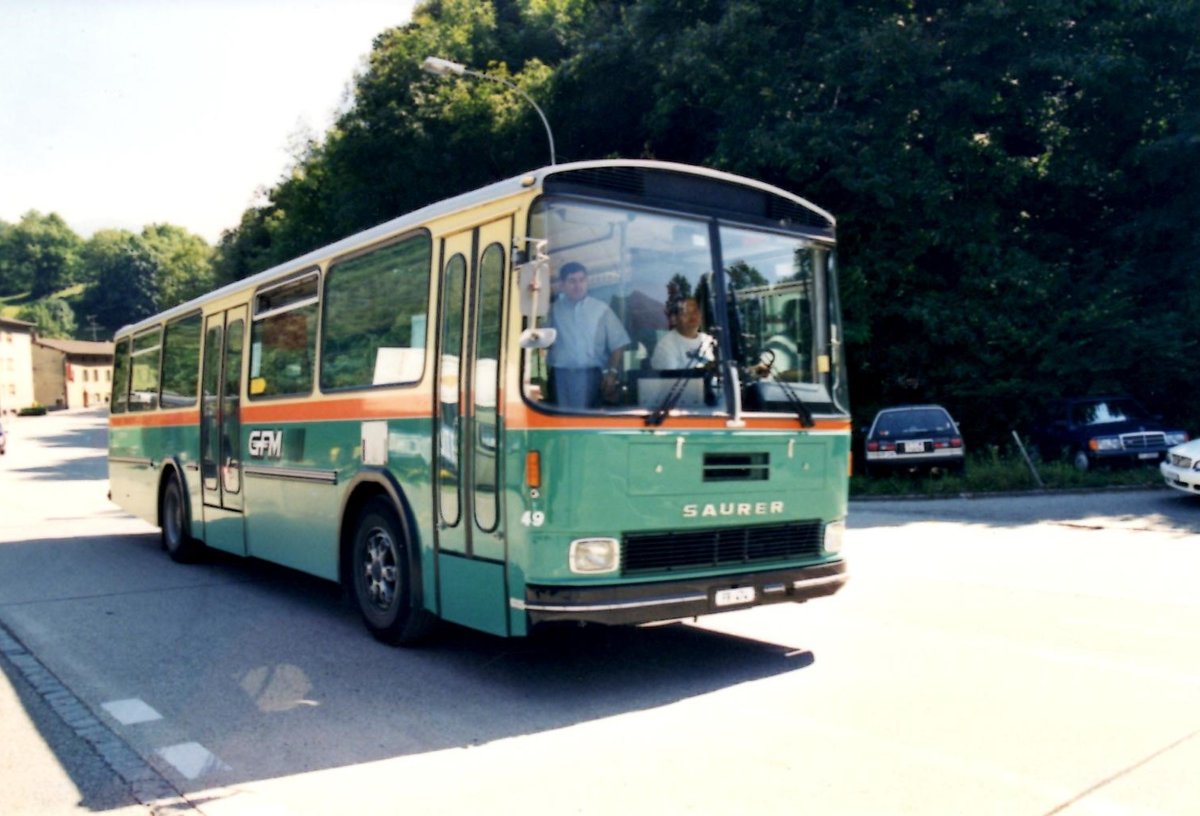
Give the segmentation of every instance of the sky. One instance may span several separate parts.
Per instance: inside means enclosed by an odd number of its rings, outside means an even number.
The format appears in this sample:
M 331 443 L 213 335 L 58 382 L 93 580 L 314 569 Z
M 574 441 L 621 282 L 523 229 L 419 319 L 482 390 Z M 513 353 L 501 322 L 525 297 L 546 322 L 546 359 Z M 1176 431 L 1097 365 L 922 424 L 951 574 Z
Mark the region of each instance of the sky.
M 345 109 L 352 80 L 363 67 L 377 33 L 410 20 L 414 0 L 0 0 L 0 220 L 15 224 L 27 210 L 58 214 L 83 238 L 104 227 L 138 231 L 149 223 L 172 223 L 213 242 L 289 170 L 299 136 L 324 134 L 339 110 Z

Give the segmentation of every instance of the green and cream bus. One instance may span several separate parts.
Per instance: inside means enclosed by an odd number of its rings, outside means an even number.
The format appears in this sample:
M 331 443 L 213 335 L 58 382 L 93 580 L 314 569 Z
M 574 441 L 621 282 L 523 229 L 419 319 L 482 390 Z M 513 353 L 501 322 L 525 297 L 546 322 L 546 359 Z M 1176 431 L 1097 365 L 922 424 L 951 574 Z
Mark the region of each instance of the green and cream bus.
M 174 560 L 190 561 L 205 547 L 273 562 L 346 585 L 372 635 L 390 644 L 416 640 L 439 618 L 501 636 L 522 636 L 544 622 L 647 623 L 831 595 L 847 580 L 841 553 L 850 464 L 850 424 L 834 263 L 834 219 L 801 197 L 752 180 L 696 167 L 645 161 L 598 161 L 546 167 L 418 210 L 118 330 L 108 454 L 112 500 L 162 529 L 163 546 Z M 585 405 L 560 399 L 554 344 L 567 342 L 552 317 L 563 265 L 587 268 L 587 295 L 621 324 L 601 395 Z M 686 298 L 699 305 L 712 354 L 681 369 L 654 369 L 653 350 L 673 329 L 675 306 Z

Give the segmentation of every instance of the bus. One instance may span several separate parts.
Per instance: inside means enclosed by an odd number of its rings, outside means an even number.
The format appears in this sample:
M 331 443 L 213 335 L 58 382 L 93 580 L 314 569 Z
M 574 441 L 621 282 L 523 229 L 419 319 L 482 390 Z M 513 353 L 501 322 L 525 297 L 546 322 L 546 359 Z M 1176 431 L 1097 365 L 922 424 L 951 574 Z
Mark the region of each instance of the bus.
M 440 619 L 500 636 L 523 636 L 548 623 L 646 624 L 832 595 L 847 579 L 842 547 L 850 467 L 850 419 L 835 266 L 835 221 L 824 210 L 780 188 L 714 170 L 665 162 L 606 160 L 549 166 L 425 207 L 118 330 L 108 452 L 111 499 L 161 529 L 162 547 L 176 561 L 191 561 L 207 548 L 275 563 L 343 584 L 372 636 L 391 645 L 421 640 Z M 567 349 L 579 340 L 556 311 L 570 294 L 564 271 L 586 269 L 584 304 L 608 326 L 607 340 L 584 337 L 582 345 L 607 356 L 589 376 L 602 385 L 588 400 L 568 399 Z M 654 369 L 654 348 L 679 327 L 679 303 L 694 300 L 710 353 L 679 369 Z

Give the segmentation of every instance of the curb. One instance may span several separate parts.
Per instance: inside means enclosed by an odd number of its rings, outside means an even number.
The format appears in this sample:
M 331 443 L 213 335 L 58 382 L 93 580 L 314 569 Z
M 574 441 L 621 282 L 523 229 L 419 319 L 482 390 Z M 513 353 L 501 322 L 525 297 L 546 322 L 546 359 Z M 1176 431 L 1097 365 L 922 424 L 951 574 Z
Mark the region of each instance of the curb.
M 67 727 L 91 747 L 113 773 L 126 783 L 133 798 L 157 816 L 201 816 L 178 789 L 146 761 L 100 719 L 38 659 L 24 647 L 4 624 L 0 622 L 0 652 L 23 677 Z
M 1017 498 L 1035 496 L 1078 495 L 1102 493 L 1136 492 L 1140 491 L 1151 492 L 1167 491 L 1167 487 L 1163 485 L 1117 485 L 1113 486 L 1086 488 L 1053 488 L 1005 491 L 948 493 L 944 494 L 906 494 L 849 496 L 850 504 L 861 503 L 874 503 L 892 501 L 926 501 L 949 500 L 967 500 L 993 498 Z

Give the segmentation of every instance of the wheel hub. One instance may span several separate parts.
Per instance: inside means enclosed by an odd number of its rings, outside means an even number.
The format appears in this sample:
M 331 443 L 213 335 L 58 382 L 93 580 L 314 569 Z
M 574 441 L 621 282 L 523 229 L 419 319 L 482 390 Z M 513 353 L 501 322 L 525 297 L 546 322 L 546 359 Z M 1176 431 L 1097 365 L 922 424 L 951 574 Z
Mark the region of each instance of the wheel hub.
M 380 609 L 388 609 L 395 599 L 397 587 L 397 560 L 394 542 L 386 532 L 380 529 L 371 530 L 366 543 L 365 552 L 364 575 L 368 597 L 373 605 Z

